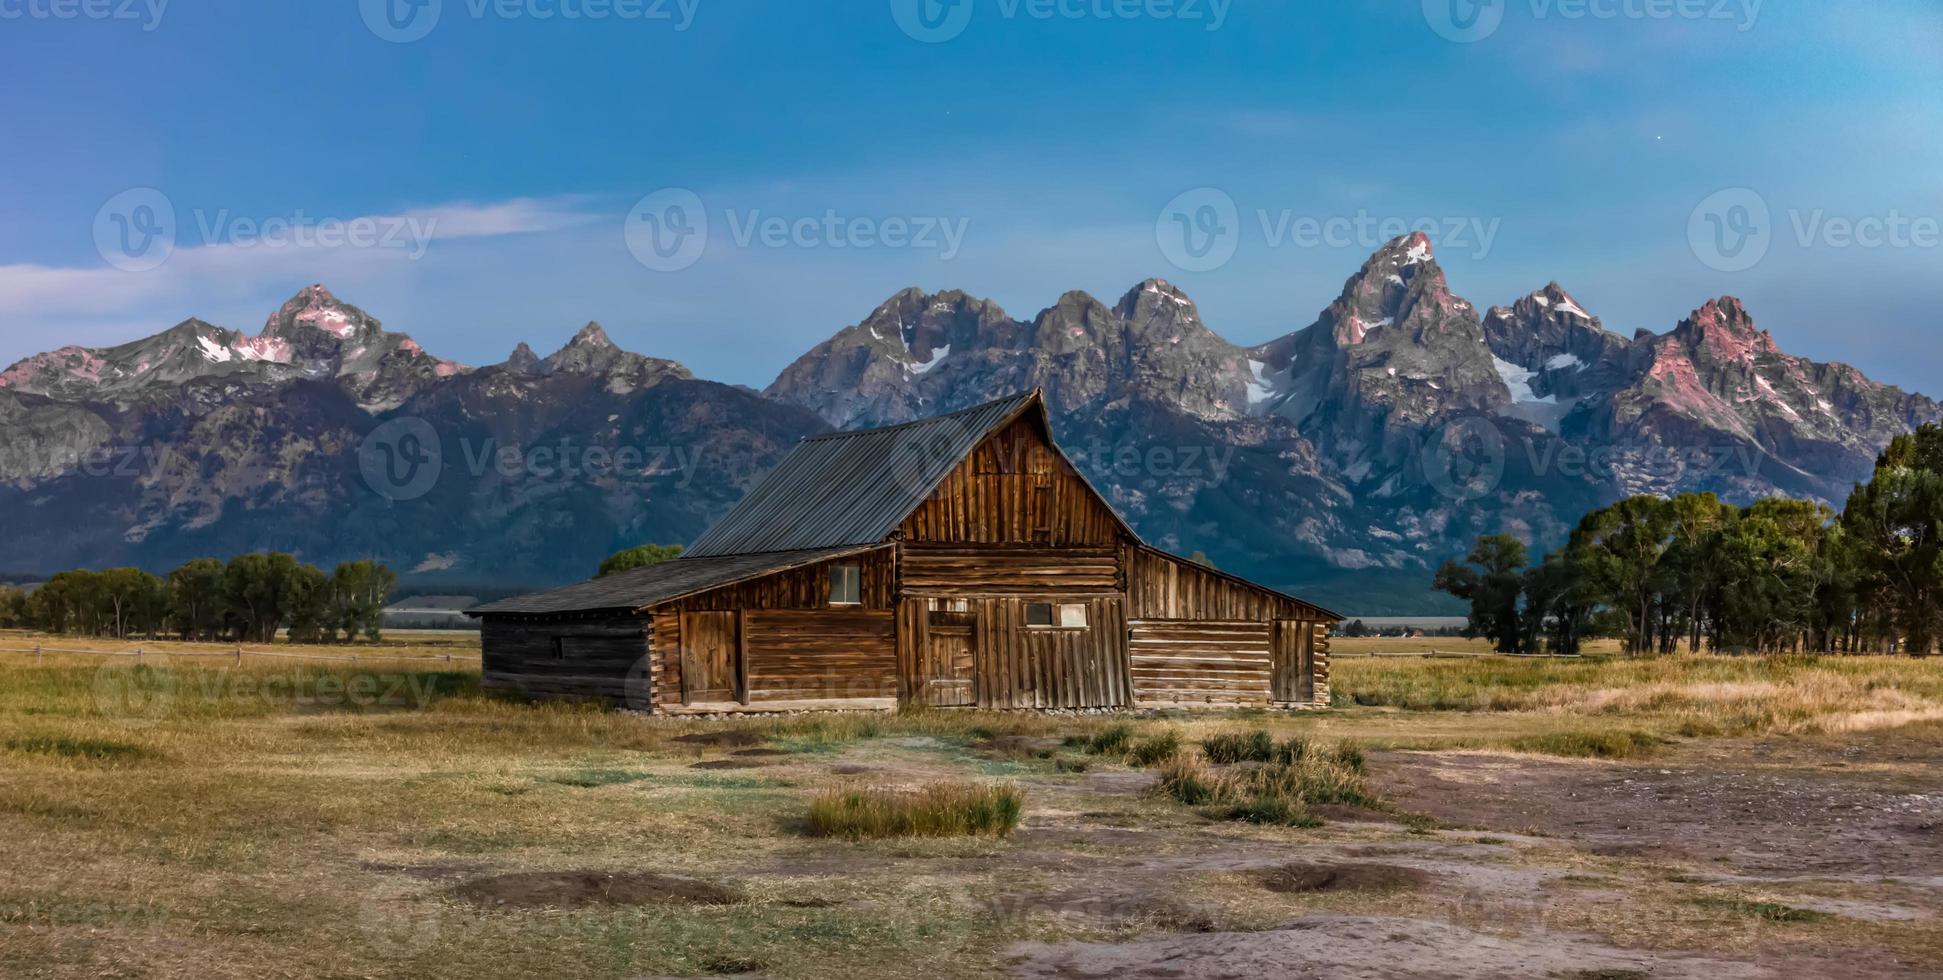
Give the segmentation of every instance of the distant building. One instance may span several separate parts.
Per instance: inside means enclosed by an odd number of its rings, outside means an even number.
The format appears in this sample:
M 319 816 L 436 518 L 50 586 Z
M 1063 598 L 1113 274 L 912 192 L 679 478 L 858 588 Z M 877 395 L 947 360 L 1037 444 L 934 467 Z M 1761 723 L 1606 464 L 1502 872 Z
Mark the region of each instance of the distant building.
M 894 708 L 901 704 L 1002 709 L 1099 709 L 1176 706 L 1327 706 L 1329 631 L 1342 617 L 1316 605 L 1150 547 L 1116 514 L 1055 444 L 1042 396 L 1036 391 L 930 420 L 806 439 L 679 559 L 570 587 L 482 606 L 485 686 L 532 696 L 595 698 L 662 714 Z

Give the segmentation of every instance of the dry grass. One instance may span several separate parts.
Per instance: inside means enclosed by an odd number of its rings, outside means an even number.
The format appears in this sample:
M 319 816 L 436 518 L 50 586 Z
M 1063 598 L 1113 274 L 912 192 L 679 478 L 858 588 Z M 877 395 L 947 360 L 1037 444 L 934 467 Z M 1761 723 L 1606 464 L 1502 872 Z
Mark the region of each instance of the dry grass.
M 408 658 L 403 663 L 162 656 L 148 643 L 140 662 L 58 652 L 105 643 L 44 639 L 44 658 L 0 653 L 0 938 L 0 976 L 289 977 L 694 976 L 745 968 L 781 978 L 984 977 L 1004 970 L 1002 951 L 1017 940 L 1110 939 L 1128 935 L 1002 905 L 1037 879 L 1019 867 L 1058 867 L 1078 888 L 1116 880 L 1133 858 L 1230 839 L 1246 847 L 1380 840 L 1395 830 L 1289 828 L 1316 806 L 1365 797 L 1368 785 L 1339 743 L 1508 748 L 1537 735 L 1622 731 L 1676 738 L 1706 722 L 1727 733 L 1852 730 L 1928 714 L 1943 704 L 1937 664 L 1872 658 L 1818 662 L 1682 658 L 1655 661 L 1339 660 L 1333 687 L 1377 703 L 1319 714 L 1211 713 L 1161 721 L 928 711 L 713 722 L 644 718 L 585 707 L 512 703 L 480 692 L 472 637 L 398 636 L 348 652 Z M 804 813 L 836 777 L 858 786 L 990 785 L 998 778 L 1031 787 L 1030 835 L 833 840 L 805 836 Z M 749 899 L 724 905 L 489 910 L 451 898 L 454 887 L 482 877 L 565 872 L 663 873 L 741 890 Z M 1196 804 L 1264 824 L 1208 823 L 1168 798 L 1083 791 L 1088 781 L 1139 762 L 1201 781 L 1208 791 Z M 1007 735 L 1083 740 L 1097 773 L 1061 773 L 1058 759 L 989 759 L 972 746 Z M 1194 744 L 1258 728 L 1268 733 L 1273 757 L 1246 777 L 1190 757 Z M 760 768 L 720 772 L 690 768 L 737 757 L 678 739 L 718 730 L 748 732 L 772 752 Z M 1645 896 L 1669 923 L 1710 916 L 1769 927 L 1758 911 L 1700 908 L 1670 886 Z M 1221 893 L 1222 921 L 1273 925 L 1292 911 L 1264 891 Z M 1137 843 L 1047 844 L 1040 827 L 1067 828 L 1097 817 L 1140 832 Z M 1198 897 L 1210 879 L 1185 873 L 1165 886 Z M 1632 880 L 1632 866 L 1599 866 L 1617 881 Z M 228 649 L 166 645 L 175 654 Z
M 807 825 L 813 835 L 854 839 L 905 837 L 1009 836 L 1023 816 L 1024 795 L 1014 786 L 956 782 L 932 784 L 910 791 L 864 787 L 839 788 L 823 791 L 810 802 Z

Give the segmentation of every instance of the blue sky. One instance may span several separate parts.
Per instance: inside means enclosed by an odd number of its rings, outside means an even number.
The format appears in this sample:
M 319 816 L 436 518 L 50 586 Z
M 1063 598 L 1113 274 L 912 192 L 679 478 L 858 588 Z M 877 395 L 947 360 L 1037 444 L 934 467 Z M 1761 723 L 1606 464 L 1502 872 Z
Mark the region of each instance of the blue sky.
M 0 0 L 0 363 L 55 346 L 132 340 L 191 316 L 254 332 L 280 300 L 316 280 L 442 355 L 477 365 L 499 360 L 522 339 L 546 353 L 594 318 L 624 347 L 683 361 L 703 376 L 761 387 L 795 356 L 905 286 L 966 289 L 1026 318 L 1072 288 L 1110 300 L 1149 275 L 1179 282 L 1222 335 L 1251 344 L 1308 324 L 1376 245 L 1377 222 L 1435 221 L 1454 290 L 1482 305 L 1504 303 L 1555 278 L 1616 331 L 1665 330 L 1712 295 L 1738 294 L 1787 351 L 1855 363 L 1876 377 L 1934 393 L 1943 264 L 1943 7 L 1930 0 L 1835 4 L 1766 0 L 1503 0 L 1488 37 L 1454 42 L 1446 0 L 1345 0 L 1327 3 L 1190 0 L 966 0 L 935 10 L 951 37 L 929 44 L 900 28 L 898 0 L 803 3 L 702 0 L 442 0 L 436 9 L 393 8 L 417 40 L 390 41 L 381 0 L 84 0 L 121 17 L 89 18 L 76 0 Z M 1235 204 L 1234 257 L 1214 268 L 1180 267 L 1156 237 L 1176 196 L 1207 187 Z M 1747 269 L 1709 249 L 1704 200 L 1745 203 L 1766 208 L 1765 254 Z M 674 192 L 701 203 L 706 248 L 664 260 L 642 245 L 642 199 L 657 218 Z M 175 217 L 159 267 L 116 252 L 129 207 L 160 196 Z M 262 224 L 373 233 L 361 242 L 259 239 Z M 1341 221 L 1349 233 L 1323 243 L 1292 233 L 1307 221 Z M 855 222 L 908 228 L 911 240 L 887 244 Z M 770 240 L 759 221 L 811 222 Z

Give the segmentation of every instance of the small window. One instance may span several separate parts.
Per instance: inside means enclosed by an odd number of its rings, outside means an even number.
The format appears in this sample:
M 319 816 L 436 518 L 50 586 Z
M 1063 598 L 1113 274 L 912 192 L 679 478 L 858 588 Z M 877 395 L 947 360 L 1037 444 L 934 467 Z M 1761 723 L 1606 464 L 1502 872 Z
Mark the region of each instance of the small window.
M 830 568 L 830 604 L 834 606 L 841 605 L 861 605 L 861 570 L 859 565 L 835 565 Z
M 1025 606 L 1025 625 L 1030 628 L 1085 629 L 1089 627 L 1088 606 L 1083 603 L 1065 603 L 1027 602 Z
M 552 656 L 554 660 L 558 661 L 566 659 L 566 637 L 556 636 L 552 638 Z

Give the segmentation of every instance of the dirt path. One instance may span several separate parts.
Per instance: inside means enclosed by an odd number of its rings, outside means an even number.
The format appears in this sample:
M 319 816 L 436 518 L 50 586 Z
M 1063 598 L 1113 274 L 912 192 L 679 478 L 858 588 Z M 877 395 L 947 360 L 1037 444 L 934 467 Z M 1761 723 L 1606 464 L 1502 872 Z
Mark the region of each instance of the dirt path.
M 1943 895 L 1943 739 L 1880 737 L 1782 740 L 1694 743 L 1647 762 L 1609 763 L 1481 753 L 1376 752 L 1370 761 L 1380 790 L 1403 811 L 1426 814 L 1461 830 L 1410 834 L 1401 826 L 1355 828 L 1338 821 L 1328 835 L 1269 845 L 1177 837 L 1115 860 L 1112 874 L 1041 899 L 1040 909 L 1144 908 L 1162 929 L 1125 942 L 1022 943 L 1007 950 L 1006 968 L 1023 980 L 1220 980 L 1261 977 L 1374 980 L 1541 977 L 1545 980 L 1770 980 L 1941 977 L 1934 939 L 1925 954 L 1877 944 L 1869 929 L 1935 930 Z M 1225 874 L 1230 895 L 1254 882 L 1313 890 L 1313 905 L 1265 927 L 1237 931 L 1193 904 L 1186 881 Z M 1706 919 L 1703 903 L 1750 889 L 1784 895 L 1787 906 L 1755 904 Z M 1035 830 L 1039 844 L 1085 840 L 1092 832 L 1081 819 Z M 1768 915 L 1801 917 L 1808 927 L 1765 922 Z M 1103 827 L 1099 844 L 1114 849 Z
M 1726 749 L 1718 744 L 1674 752 L 1667 759 L 1636 763 L 1589 763 L 1484 754 L 1434 753 L 1385 753 L 1375 762 L 1382 791 L 1400 806 L 1458 826 L 1536 834 L 1562 839 L 1598 854 L 1647 857 L 1712 865 L 1725 873 L 1768 878 L 1924 878 L 1943 887 L 1943 747 L 1927 742 L 1899 746 L 1892 755 L 1869 755 L 1867 745 L 1766 741 Z

